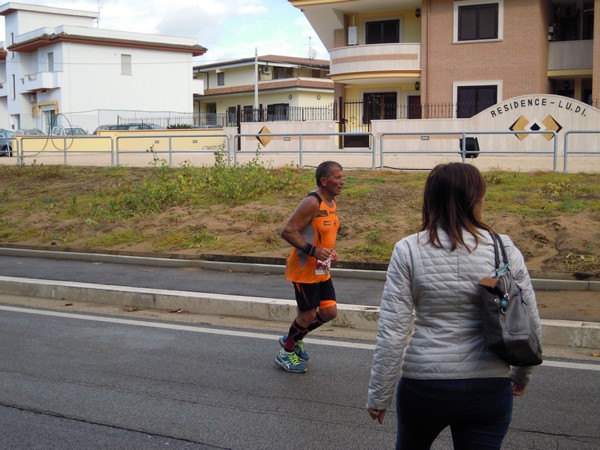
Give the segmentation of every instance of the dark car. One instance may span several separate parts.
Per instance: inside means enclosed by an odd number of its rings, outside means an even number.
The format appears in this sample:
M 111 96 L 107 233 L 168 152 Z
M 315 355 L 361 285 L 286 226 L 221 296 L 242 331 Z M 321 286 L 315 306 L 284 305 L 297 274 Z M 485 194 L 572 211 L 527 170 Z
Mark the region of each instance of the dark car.
M 4 156 L 5 157 L 12 157 L 12 151 L 13 139 L 16 133 L 11 130 L 0 129 L 0 157 Z

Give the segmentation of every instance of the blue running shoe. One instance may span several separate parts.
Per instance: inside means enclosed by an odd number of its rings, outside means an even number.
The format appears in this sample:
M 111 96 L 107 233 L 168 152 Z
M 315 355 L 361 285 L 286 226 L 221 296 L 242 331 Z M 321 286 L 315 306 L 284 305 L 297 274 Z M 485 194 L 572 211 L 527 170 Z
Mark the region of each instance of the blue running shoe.
M 306 372 L 306 368 L 299 360 L 298 356 L 293 352 L 287 352 L 282 349 L 277 355 L 275 361 L 278 366 L 285 370 L 289 372 L 296 373 L 302 373 Z
M 298 357 L 298 358 L 301 362 L 305 362 L 309 360 L 309 355 L 305 350 L 305 348 L 303 340 L 299 340 L 295 345 L 294 352 Z M 279 340 L 279 344 L 283 349 L 285 344 L 287 340 L 288 335 L 283 335 Z

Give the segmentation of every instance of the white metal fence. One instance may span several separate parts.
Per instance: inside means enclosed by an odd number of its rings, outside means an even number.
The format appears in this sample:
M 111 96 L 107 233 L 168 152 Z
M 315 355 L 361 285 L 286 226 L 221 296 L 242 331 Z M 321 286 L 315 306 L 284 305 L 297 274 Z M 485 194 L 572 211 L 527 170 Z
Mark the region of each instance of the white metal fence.
M 600 171 L 600 140 L 592 140 L 593 144 L 583 148 L 576 138 L 580 135 L 600 134 L 600 130 L 565 132 L 562 149 L 556 132 L 550 131 L 518 131 L 523 135 L 535 134 L 548 136 L 546 147 L 535 151 L 526 151 L 510 146 L 474 149 L 469 147 L 468 139 L 486 135 L 517 134 L 509 131 L 383 133 L 378 135 L 366 133 L 369 139 L 368 148 L 340 148 L 340 143 L 349 133 L 332 132 L 325 133 L 239 134 L 217 133 L 213 134 L 120 136 L 26 136 L 13 141 L 13 158 L 0 158 L 1 164 L 31 164 L 35 162 L 47 164 L 96 165 L 122 165 L 141 166 L 151 163 L 156 157 L 165 158 L 169 166 L 185 163 L 196 165 L 214 165 L 216 152 L 223 152 L 227 158 L 227 163 L 237 165 L 256 157 L 274 166 L 292 164 L 300 167 L 313 166 L 326 159 L 337 159 L 346 167 L 370 169 L 380 168 L 429 170 L 440 162 L 469 161 L 483 169 L 497 169 L 517 171 L 557 170 L 561 158 L 563 172 Z M 148 142 L 155 138 L 161 140 L 161 147 L 148 148 Z M 213 139 L 208 145 L 204 139 Z M 139 145 L 131 144 L 138 141 Z

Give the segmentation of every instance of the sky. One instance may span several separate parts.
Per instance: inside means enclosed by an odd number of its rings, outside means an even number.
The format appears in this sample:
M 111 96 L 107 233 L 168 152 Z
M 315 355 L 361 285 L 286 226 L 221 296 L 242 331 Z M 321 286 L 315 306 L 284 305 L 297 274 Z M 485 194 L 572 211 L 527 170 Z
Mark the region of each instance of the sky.
M 300 10 L 294 7 L 286 0 L 82 0 L 21 0 L 17 3 L 31 4 L 100 12 L 98 28 L 192 38 L 196 39 L 198 44 L 208 49 L 204 55 L 195 59 L 196 64 L 207 64 L 234 59 L 254 57 L 256 50 L 259 56 L 271 54 L 300 57 L 313 57 L 317 59 L 330 59 L 327 51 Z M 4 36 L 4 18 L 0 17 L 0 36 Z M 0 4 L 6 3 L 0 0 Z

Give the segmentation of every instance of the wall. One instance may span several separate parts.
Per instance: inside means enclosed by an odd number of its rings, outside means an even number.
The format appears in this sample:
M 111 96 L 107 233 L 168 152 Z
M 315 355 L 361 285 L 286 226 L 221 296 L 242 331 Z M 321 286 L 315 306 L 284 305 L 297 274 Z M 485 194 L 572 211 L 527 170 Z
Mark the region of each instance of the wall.
M 594 7 L 594 37 L 595 35 L 593 53 L 593 84 L 592 88 L 593 94 L 593 104 L 600 107 L 600 0 L 595 0 Z
M 258 99 L 259 105 L 262 104 L 265 109 L 268 105 L 275 104 L 286 103 L 292 106 L 315 107 L 328 107 L 334 101 L 332 92 L 320 91 L 308 91 L 290 90 L 270 92 L 259 91 Z M 219 96 L 219 99 L 207 97 L 202 98 L 202 104 L 217 102 L 217 113 L 222 114 L 226 114 L 229 107 L 237 107 L 239 104 L 241 107 L 254 105 L 254 92 L 242 94 Z M 321 98 L 317 99 L 318 94 Z M 288 98 L 291 94 L 292 98 Z
M 354 17 L 354 22 L 358 28 L 358 40 L 359 45 L 365 45 L 365 22 L 383 20 L 400 19 L 401 26 L 400 30 L 401 34 L 400 39 L 400 43 L 417 43 L 421 41 L 421 20 L 415 17 L 415 9 L 400 9 L 392 11 L 387 11 L 380 13 L 368 13 L 356 14 Z M 347 46 L 347 42 L 338 47 Z M 350 16 L 350 23 L 352 23 L 352 16 Z
M 427 92 L 428 98 L 424 101 L 430 103 L 454 103 L 453 82 L 486 81 L 500 81 L 499 100 L 532 93 L 548 93 L 549 85 L 546 75 L 548 56 L 547 33 L 547 24 L 545 15 L 540 14 L 540 0 L 504 0 L 504 27 L 503 38 L 497 41 L 481 42 L 454 43 L 453 33 L 454 27 L 454 0 L 437 0 L 431 3 L 429 25 L 428 60 L 424 59 L 423 72 L 427 74 Z
M 600 110 L 578 101 L 555 95 L 531 95 L 512 98 L 501 102 L 469 119 L 431 119 L 398 121 L 373 121 L 373 133 L 416 132 L 425 134 L 443 132 L 500 132 L 508 134 L 477 135 L 481 150 L 508 154 L 512 152 L 526 153 L 531 152 L 553 152 L 554 140 L 553 136 L 520 134 L 517 132 L 531 130 L 539 127 L 539 131 L 552 130 L 557 132 L 557 145 L 559 156 L 563 156 L 565 132 L 583 130 L 600 131 Z M 432 135 L 425 141 L 419 136 L 413 136 L 408 139 L 392 137 L 390 146 L 410 150 L 438 150 L 459 149 L 458 136 L 439 136 Z M 569 142 L 570 148 L 579 151 L 600 152 L 600 140 L 597 134 L 571 135 Z M 600 156 L 596 155 L 597 163 L 600 163 Z

